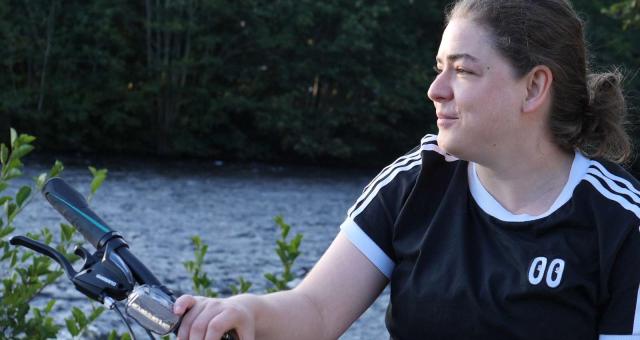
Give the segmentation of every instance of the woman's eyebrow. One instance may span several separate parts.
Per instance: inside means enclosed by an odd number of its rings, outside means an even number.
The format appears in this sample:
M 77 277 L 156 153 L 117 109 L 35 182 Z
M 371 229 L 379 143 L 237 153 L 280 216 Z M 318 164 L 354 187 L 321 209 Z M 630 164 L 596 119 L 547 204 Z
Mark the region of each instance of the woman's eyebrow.
M 466 59 L 473 62 L 478 62 L 478 58 L 475 57 L 467 53 L 458 53 L 454 54 L 451 54 L 446 57 L 447 61 L 451 63 L 461 59 Z M 437 64 L 438 63 L 442 63 L 442 59 L 438 57 L 436 57 Z

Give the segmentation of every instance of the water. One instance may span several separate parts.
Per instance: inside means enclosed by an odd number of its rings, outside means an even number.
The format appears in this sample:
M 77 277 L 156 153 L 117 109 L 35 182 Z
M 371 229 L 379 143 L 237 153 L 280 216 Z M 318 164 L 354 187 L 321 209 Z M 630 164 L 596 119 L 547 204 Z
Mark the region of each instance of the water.
M 194 258 L 190 238 L 198 234 L 209 247 L 204 267 L 210 278 L 215 280 L 214 286 L 225 295 L 229 294 L 228 286 L 241 276 L 253 283 L 251 292 L 257 293 L 264 292 L 268 285 L 262 274 L 269 272 L 279 272 L 281 267 L 274 249 L 279 230 L 273 221 L 274 216 L 281 215 L 292 228 L 292 233 L 303 233 L 302 252 L 294 268 L 299 280 L 310 269 L 336 235 L 349 207 L 355 200 L 374 173 L 367 171 L 356 171 L 250 165 L 238 166 L 207 162 L 164 162 L 148 161 L 103 161 L 99 166 L 109 168 L 108 178 L 91 203 L 95 211 L 114 229 L 122 232 L 134 252 L 162 282 L 171 288 L 186 292 L 191 290 L 190 276 L 184 268 L 183 262 Z M 345 340 L 366 339 L 388 339 L 388 334 L 384 326 L 384 312 L 388 299 L 388 289 L 381 296 L 341 338 Z M 57 231 L 62 218 L 37 194 L 15 223 L 20 234 L 46 226 Z M 72 305 L 88 311 L 90 305 L 84 297 L 75 291 L 67 280 L 60 280 L 56 285 L 45 290 L 41 302 L 53 296 L 58 300 L 55 311 L 58 321 L 67 315 Z M 84 162 L 66 162 L 63 176 L 66 181 L 84 194 L 88 193 L 91 177 Z M 115 329 L 122 333 L 127 330 L 114 312 L 107 312 L 93 325 L 92 334 L 103 334 Z M 30 164 L 26 177 L 30 178 L 47 169 L 51 162 L 40 160 L 37 165 Z M 29 182 L 26 178 L 19 181 L 25 184 Z

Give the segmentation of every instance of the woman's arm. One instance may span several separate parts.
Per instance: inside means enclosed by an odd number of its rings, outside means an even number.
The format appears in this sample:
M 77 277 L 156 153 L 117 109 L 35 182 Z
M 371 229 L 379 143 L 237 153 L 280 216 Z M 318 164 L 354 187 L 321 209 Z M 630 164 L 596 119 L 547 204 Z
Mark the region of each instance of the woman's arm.
M 261 296 L 249 294 L 238 295 L 227 299 L 211 299 L 188 296 L 184 296 L 178 299 L 175 308 L 176 313 L 182 314 L 186 309 L 190 309 L 182 323 L 178 335 L 179 339 L 219 339 L 226 330 L 235 329 L 241 340 L 266 339 L 337 339 L 366 309 L 375 300 L 387 283 L 387 279 L 341 232 L 307 276 L 295 289 Z

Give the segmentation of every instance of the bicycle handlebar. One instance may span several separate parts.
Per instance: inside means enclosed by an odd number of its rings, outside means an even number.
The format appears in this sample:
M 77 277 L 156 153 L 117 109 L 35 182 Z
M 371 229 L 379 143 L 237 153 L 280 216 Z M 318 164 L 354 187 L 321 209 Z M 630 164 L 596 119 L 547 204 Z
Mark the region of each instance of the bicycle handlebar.
M 65 217 L 83 236 L 88 241 L 95 247 L 99 248 L 100 240 L 108 233 L 113 231 L 107 224 L 90 209 L 87 202 L 84 197 L 60 178 L 55 177 L 48 180 L 43 187 L 42 191 L 45 197 L 53 207 Z
M 43 187 L 42 192 L 51 205 L 67 219 L 71 224 L 75 226 L 85 239 L 98 249 L 104 247 L 108 241 L 114 237 L 124 238 L 112 229 L 94 212 L 89 207 L 87 202 L 83 196 L 77 191 L 60 178 L 55 177 L 48 180 Z M 160 282 L 151 272 L 148 268 L 131 253 L 124 241 L 115 243 L 120 246 L 113 250 L 122 258 L 129 268 L 135 279 L 140 284 L 146 284 L 162 286 Z M 170 291 L 165 288 L 166 292 L 172 295 Z
M 60 178 L 55 177 L 48 180 L 43 187 L 42 191 L 47 201 L 73 225 L 82 235 L 89 242 L 97 249 L 97 253 L 102 254 L 102 262 L 106 262 L 108 267 L 122 273 L 121 280 L 126 284 L 120 284 L 102 275 L 95 276 L 102 281 L 97 284 L 93 281 L 77 278 L 92 272 L 89 267 L 99 261 L 84 249 L 76 252 L 86 260 L 82 272 L 76 273 L 69 263 L 65 269 L 77 288 L 88 296 L 102 302 L 105 294 L 104 282 L 113 286 L 126 290 L 125 294 L 111 294 L 117 298 L 126 298 L 134 284 L 133 280 L 145 287 L 149 286 L 158 288 L 174 302 L 175 294 L 161 283 L 142 262 L 137 259 L 129 250 L 128 245 L 120 233 L 112 229 L 95 213 L 90 209 L 86 200 L 82 195 Z M 181 320 L 167 324 L 144 308 L 163 305 L 162 299 L 154 298 L 144 298 L 152 295 L 140 294 L 141 298 L 136 300 L 132 305 L 144 319 L 148 319 L 149 324 L 159 324 L 161 329 L 158 333 L 172 329 L 164 327 L 173 325 L 175 333 Z M 48 247 L 32 240 L 25 240 L 17 237 L 12 240 L 10 244 L 26 246 L 45 255 L 52 257 L 65 264 L 67 260 L 60 254 L 55 254 L 55 250 L 49 251 Z M 232 330 L 223 335 L 223 340 L 234 340 L 238 338 L 236 332 Z M 172 314 L 171 310 L 164 304 L 164 314 Z

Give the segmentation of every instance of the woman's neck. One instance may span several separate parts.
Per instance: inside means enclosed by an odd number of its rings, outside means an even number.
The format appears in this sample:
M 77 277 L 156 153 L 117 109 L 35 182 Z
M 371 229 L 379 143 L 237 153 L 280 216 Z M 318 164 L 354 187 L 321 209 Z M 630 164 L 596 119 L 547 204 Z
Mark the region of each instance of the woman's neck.
M 574 155 L 561 150 L 552 144 L 545 147 L 538 146 L 529 152 L 519 150 L 508 157 L 502 157 L 489 164 L 476 164 L 477 175 L 484 188 L 506 209 L 514 214 L 538 215 L 547 211 L 559 196 L 568 180 L 572 165 Z

